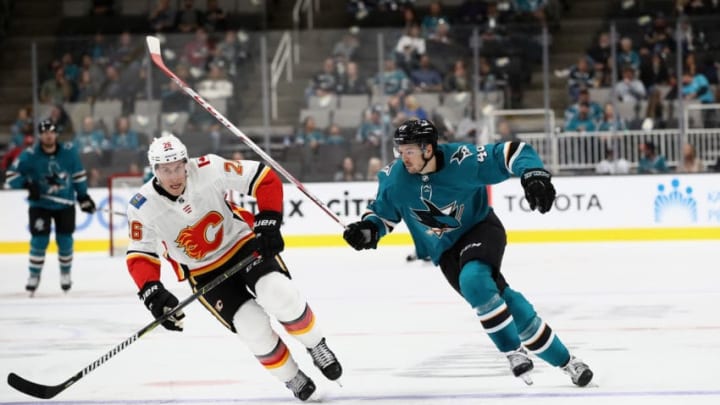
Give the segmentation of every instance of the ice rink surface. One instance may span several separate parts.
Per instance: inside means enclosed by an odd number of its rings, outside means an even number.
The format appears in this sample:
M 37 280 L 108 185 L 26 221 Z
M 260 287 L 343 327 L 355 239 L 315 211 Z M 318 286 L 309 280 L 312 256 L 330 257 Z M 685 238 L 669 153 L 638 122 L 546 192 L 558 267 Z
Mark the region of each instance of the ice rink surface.
M 438 269 L 421 262 L 406 263 L 410 247 L 381 247 L 377 251 L 357 252 L 349 248 L 289 249 L 282 255 L 313 309 L 330 345 L 344 365 L 343 388 L 323 378 L 299 343 L 281 332 L 303 370 L 315 380 L 323 404 L 539 404 L 615 404 L 720 404 L 720 379 L 717 370 L 720 359 L 720 272 L 718 268 L 718 242 L 655 242 L 647 243 L 512 244 L 505 254 L 504 273 L 512 286 L 525 294 L 573 353 L 588 363 L 596 373 L 591 388 L 575 388 L 566 375 L 535 358 L 534 386 L 527 386 L 511 376 L 505 358 L 495 350 L 470 308 L 447 284 Z M 55 385 L 69 378 L 151 321 L 150 314 L 139 300 L 122 258 L 111 259 L 101 254 L 76 254 L 73 291 L 66 295 L 60 291 L 56 254 L 48 256 L 37 297 L 30 299 L 23 290 L 27 275 L 26 255 L 0 256 L 3 277 L 0 286 L 0 373 L 4 377 L 11 371 L 38 383 Z M 210 316 L 196 301 L 186 309 L 185 332 L 177 333 L 158 328 L 139 340 L 50 401 L 41 401 L 27 396 L 2 383 L 0 404 L 24 404 L 46 402 L 69 404 L 300 404 L 287 389 L 264 370 L 241 342 Z M 182 300 L 190 294 L 189 286 L 175 281 L 170 271 L 164 271 L 163 282 Z

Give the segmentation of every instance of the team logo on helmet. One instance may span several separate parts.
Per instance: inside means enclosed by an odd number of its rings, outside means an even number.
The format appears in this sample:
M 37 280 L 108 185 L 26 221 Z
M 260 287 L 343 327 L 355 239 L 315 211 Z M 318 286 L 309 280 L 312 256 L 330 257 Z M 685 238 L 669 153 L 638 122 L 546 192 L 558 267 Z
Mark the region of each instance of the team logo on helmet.
M 223 217 L 218 211 L 212 211 L 194 224 L 186 227 L 181 230 L 175 240 L 177 246 L 183 248 L 187 256 L 196 260 L 201 260 L 220 246 L 223 240 Z M 214 230 L 214 234 L 208 234 Z

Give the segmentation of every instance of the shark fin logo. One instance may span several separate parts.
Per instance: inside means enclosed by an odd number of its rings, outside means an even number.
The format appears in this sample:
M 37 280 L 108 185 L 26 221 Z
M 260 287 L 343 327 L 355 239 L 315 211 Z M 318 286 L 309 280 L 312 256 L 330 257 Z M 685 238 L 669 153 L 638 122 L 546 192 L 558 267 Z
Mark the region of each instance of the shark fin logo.
M 696 224 L 698 216 L 697 200 L 692 196 L 693 190 L 689 185 L 684 190 L 680 190 L 680 181 L 674 178 L 671 182 L 671 190 L 666 190 L 665 184 L 658 184 L 658 194 L 655 198 L 654 203 L 654 218 L 656 223 L 660 223 L 667 224 L 672 223 L 679 224 L 691 222 Z
M 422 201 L 426 209 L 414 209 L 412 210 L 417 220 L 424 225 L 428 227 L 428 232 L 433 234 L 440 238 L 447 232 L 460 228 L 461 224 L 460 220 L 464 209 L 464 205 L 458 206 L 456 202 L 453 202 L 444 207 L 440 208 L 428 200 L 423 198 Z

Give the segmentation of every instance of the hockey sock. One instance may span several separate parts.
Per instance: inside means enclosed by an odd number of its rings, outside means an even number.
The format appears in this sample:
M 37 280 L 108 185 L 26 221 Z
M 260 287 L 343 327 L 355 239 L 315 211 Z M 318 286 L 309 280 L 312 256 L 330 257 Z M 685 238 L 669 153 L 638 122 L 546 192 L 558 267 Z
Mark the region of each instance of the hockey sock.
M 72 267 L 73 255 L 73 238 L 71 234 L 56 234 L 56 242 L 58 246 L 58 257 L 60 268 L 61 273 L 70 273 Z
M 508 287 L 502 294 L 514 317 L 517 327 L 520 331 L 519 336 L 523 344 L 528 350 L 553 366 L 561 366 L 567 363 L 570 357 L 569 351 L 566 347 L 555 334 L 548 324 L 538 317 L 533 307 L 522 294 Z
M 459 281 L 461 292 L 466 301 L 473 307 L 484 329 L 497 348 L 502 352 L 508 352 L 520 348 L 520 341 L 515 323 L 506 303 L 499 294 L 496 284 L 492 277 L 492 269 L 486 264 L 476 261 L 471 261 L 464 266 L 460 274 Z
M 233 317 L 233 323 L 238 335 L 245 343 L 261 364 L 272 374 L 282 382 L 290 380 L 298 372 L 298 367 L 285 344 L 270 326 L 270 319 L 264 310 L 253 299 L 242 305 Z
M 315 347 L 323 337 L 321 331 L 317 326 L 314 314 L 299 292 L 288 278 L 277 272 L 271 272 L 260 278 L 256 284 L 255 289 L 257 296 L 257 301 L 268 313 L 276 318 L 285 328 L 291 334 L 308 348 Z
M 43 269 L 45 258 L 46 250 L 49 243 L 49 235 L 32 235 L 30 240 L 29 269 L 30 273 L 39 275 Z

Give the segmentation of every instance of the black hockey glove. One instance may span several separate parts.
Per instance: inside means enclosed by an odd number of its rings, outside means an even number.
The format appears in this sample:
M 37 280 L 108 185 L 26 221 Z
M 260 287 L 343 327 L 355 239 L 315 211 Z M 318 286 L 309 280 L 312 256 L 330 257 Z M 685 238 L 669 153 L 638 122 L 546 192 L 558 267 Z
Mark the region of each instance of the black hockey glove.
M 96 206 L 94 202 L 89 195 L 84 195 L 86 196 L 78 196 L 78 200 L 81 211 L 91 214 L 95 213 L 96 209 Z
M 521 184 L 524 189 L 526 199 L 530 205 L 531 211 L 537 208 L 539 212 L 543 214 L 547 212 L 551 209 L 556 196 L 556 192 L 554 187 L 551 182 L 551 174 L 547 171 L 538 167 L 538 169 L 529 169 L 525 171 L 521 177 Z
M 175 308 L 179 303 L 178 299 L 171 293 L 165 289 L 162 283 L 158 281 L 144 283 L 145 284 L 138 294 L 140 298 L 156 319 Z M 182 319 L 186 316 L 180 309 L 162 323 L 162 326 L 169 330 L 179 331 L 183 331 L 183 324 Z
M 255 217 L 254 233 L 256 234 L 257 248 L 259 254 L 264 258 L 268 259 L 273 257 L 284 250 L 284 241 L 281 234 L 280 229 L 282 222 L 282 213 L 274 211 L 260 211 Z
M 25 184 L 25 188 L 29 191 L 28 200 L 35 201 L 40 200 L 41 196 L 40 188 L 38 184 L 32 181 L 27 181 Z
M 375 249 L 379 240 L 379 233 L 376 225 L 373 222 L 366 220 L 361 221 L 349 224 L 343 234 L 345 241 L 356 250 L 371 249 Z

